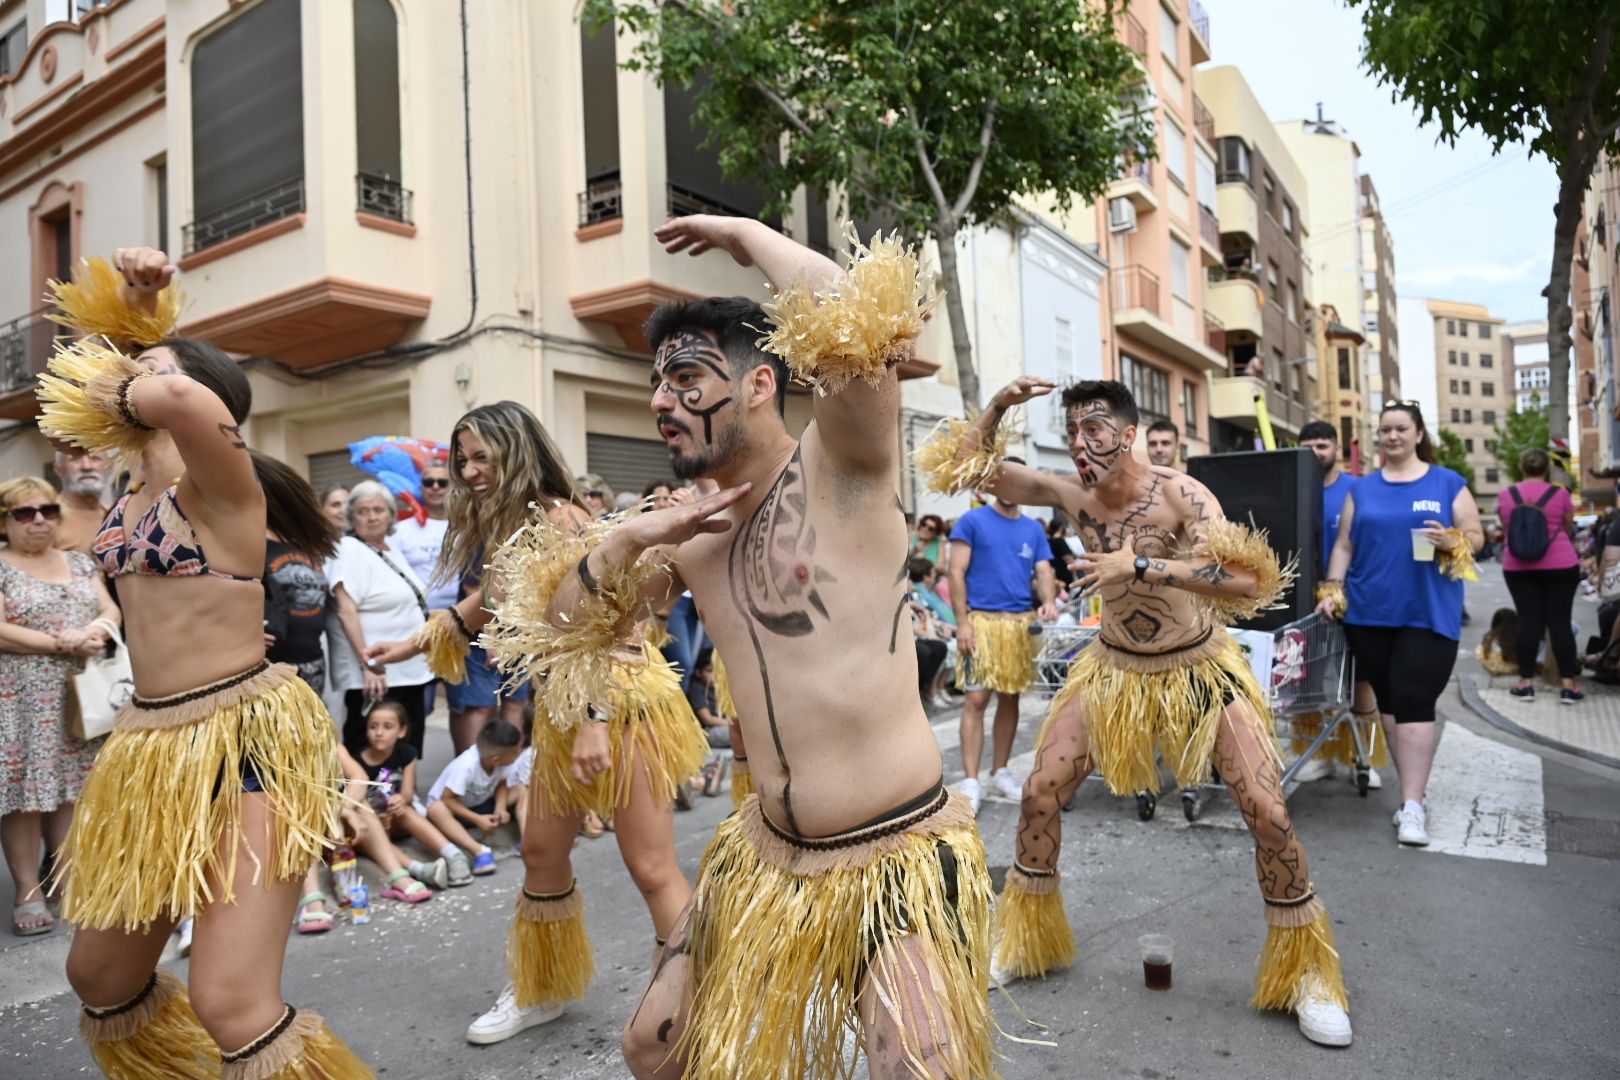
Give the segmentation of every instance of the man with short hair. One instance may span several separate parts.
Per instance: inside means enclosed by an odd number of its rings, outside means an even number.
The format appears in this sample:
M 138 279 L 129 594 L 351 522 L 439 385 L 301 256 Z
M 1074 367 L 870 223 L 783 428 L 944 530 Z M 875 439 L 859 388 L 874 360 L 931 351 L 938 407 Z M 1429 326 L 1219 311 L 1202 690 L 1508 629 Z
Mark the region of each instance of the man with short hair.
M 396 523 L 392 541 L 423 583 L 428 586 L 425 598 L 430 611 L 454 607 L 458 597 L 458 584 L 453 577 L 443 581 L 436 578 L 440 552 L 448 527 L 447 509 L 450 483 L 449 468 L 444 462 L 432 461 L 424 466 L 421 473 L 421 504 L 424 515 L 420 520 L 414 513 Z
M 655 234 L 671 253 L 720 250 L 761 271 L 777 291 L 769 322 L 759 303 L 740 297 L 667 302 L 650 318 L 652 408 L 678 478 L 712 478 L 722 489 L 692 504 L 631 516 L 589 549 L 555 590 L 548 617 L 568 639 L 627 615 L 635 582 L 652 606 L 688 586 L 726 663 L 759 792 L 721 825 L 705 856 L 693 903 L 656 955 L 651 980 L 623 1036 L 626 1061 L 637 1078 L 682 1076 L 690 1060 L 715 1073 L 745 1063 L 751 1076 L 836 1075 L 846 1072 L 847 1035 L 857 1031 L 874 1078 L 918 1075 L 987 1076 L 994 1072 L 987 997 L 989 874 L 968 802 L 943 788 L 941 753 L 916 691 L 917 666 L 908 617 L 907 535 L 899 496 L 899 364 L 909 356 L 934 297 L 910 250 L 879 239 L 846 269 L 756 220 L 695 214 L 670 221 Z M 821 391 L 810 398 L 815 417 L 799 439 L 790 434 L 781 411 L 790 371 Z M 556 723 L 568 681 L 590 658 L 564 662 L 553 649 L 546 670 L 547 707 Z M 760 331 L 774 326 L 766 353 Z
M 1321 564 L 1325 571 L 1339 529 L 1339 524 L 1345 499 L 1353 490 L 1355 479 L 1341 469 L 1337 429 L 1332 424 L 1318 420 L 1307 423 L 1300 431 L 1299 446 L 1311 450 L 1322 466 L 1323 488 L 1323 522 Z
M 110 508 L 106 498 L 111 472 L 111 462 L 99 455 L 85 450 L 75 450 L 69 453 L 59 451 L 55 454 L 54 466 L 60 486 L 61 520 L 52 546 L 60 550 L 74 550 L 93 556 L 92 549 L 95 537 Z
M 1034 680 L 1036 648 L 1032 628 L 1036 620 L 1055 620 L 1056 583 L 1044 530 L 1038 521 L 1023 515 L 1015 502 L 994 496 L 985 504 L 962 515 L 950 537 L 949 574 L 957 631 L 957 681 L 965 696 L 960 723 L 960 743 L 965 777 L 958 787 L 978 811 L 983 795 L 979 775 L 984 739 L 984 718 L 992 693 L 998 698 L 993 725 L 991 789 L 1007 799 L 1019 800 L 1023 783 L 1007 767 L 1016 734 L 1020 696 Z
M 1178 427 L 1168 419 L 1161 418 L 1155 421 L 1148 427 L 1146 437 L 1146 451 L 1150 465 L 1175 468 L 1180 449 L 1180 435 Z
M 1223 517 L 1219 502 L 1203 484 L 1168 467 L 1143 465 L 1131 454 L 1140 414 L 1128 388 L 1115 381 L 1080 381 L 1061 393 L 1067 436 L 1077 475 L 1062 478 L 997 458 L 995 432 L 1006 411 L 1057 389 L 1049 380 L 1023 376 L 1001 390 L 967 432 L 942 434 L 926 459 L 951 461 L 960 482 L 936 474 L 932 485 L 949 491 L 961 483 L 1020 503 L 1058 508 L 1077 524 L 1086 550 L 1073 563 L 1084 595 L 1103 597 L 1100 634 L 1076 659 L 1038 737 L 1034 768 L 1025 783 L 1015 858 L 996 908 L 994 972 L 1002 979 L 1040 975 L 1073 962 L 1074 944 L 1058 885 L 1062 808 L 1094 767 L 1117 796 L 1159 789 L 1161 756 L 1182 787 L 1209 782 L 1214 764 L 1255 839 L 1257 873 L 1269 931 L 1257 970 L 1254 1006 L 1295 1012 L 1303 1035 L 1321 1044 L 1349 1045 L 1347 999 L 1328 914 L 1316 894 L 1283 795 L 1265 690 L 1225 627 L 1277 604 L 1289 580 L 1263 536 Z

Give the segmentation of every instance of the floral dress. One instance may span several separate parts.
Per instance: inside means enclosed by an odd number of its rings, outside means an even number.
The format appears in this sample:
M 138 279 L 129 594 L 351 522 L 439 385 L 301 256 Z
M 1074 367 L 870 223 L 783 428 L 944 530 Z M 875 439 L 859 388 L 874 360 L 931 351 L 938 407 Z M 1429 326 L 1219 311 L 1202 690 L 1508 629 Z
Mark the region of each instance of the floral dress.
M 76 800 L 100 743 L 73 739 L 68 733 L 69 680 L 77 664 L 73 657 L 0 650 L 0 814 L 53 811 L 65 802 Z M 93 582 L 99 571 L 93 560 L 78 551 L 65 552 L 72 572 L 68 583 L 54 583 L 35 578 L 0 559 L 0 593 L 4 598 L 4 617 L 12 624 L 49 633 L 86 626 L 101 607 Z

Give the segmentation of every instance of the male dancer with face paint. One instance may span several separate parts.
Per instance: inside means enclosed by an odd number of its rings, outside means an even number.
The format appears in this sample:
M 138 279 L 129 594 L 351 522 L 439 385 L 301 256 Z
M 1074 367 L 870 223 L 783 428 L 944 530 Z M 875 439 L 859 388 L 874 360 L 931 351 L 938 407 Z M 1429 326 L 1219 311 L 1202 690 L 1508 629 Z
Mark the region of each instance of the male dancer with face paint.
M 989 876 L 967 799 L 942 788 L 942 758 L 916 692 L 917 669 L 907 623 L 907 532 L 899 499 L 897 364 L 905 359 L 934 299 L 911 254 L 894 241 L 878 241 L 846 270 L 755 220 L 698 215 L 670 221 L 655 234 L 671 252 L 720 250 L 763 272 L 779 293 L 770 315 L 744 297 L 669 302 L 645 327 L 654 349 L 651 405 L 678 477 L 715 479 L 722 490 L 693 504 L 631 516 L 589 549 L 555 591 L 549 617 L 573 631 L 616 616 L 631 588 L 650 601 L 690 587 L 709 633 L 724 654 L 759 793 L 722 824 L 704 859 L 694 900 L 657 956 L 650 983 L 623 1037 L 626 1060 L 636 1077 L 715 1076 L 842 1075 L 847 1033 L 860 1030 L 873 1077 L 992 1075 L 987 998 Z M 813 419 L 800 439 L 789 434 L 781 410 L 787 375 L 784 360 L 799 378 L 817 384 Z M 790 326 L 764 352 L 757 343 L 772 324 Z M 564 680 L 549 677 L 548 709 Z M 641 557 L 657 548 L 657 569 Z
M 1048 380 L 1025 376 L 1002 389 L 962 439 L 954 459 L 969 466 L 974 487 L 1016 502 L 1058 508 L 1076 522 L 1086 550 L 1074 567 L 1086 594 L 1104 598 L 1099 638 L 1076 660 L 1038 738 L 1035 765 L 1024 786 L 1015 865 L 1009 870 L 996 915 L 994 971 L 1002 979 L 1041 975 L 1072 962 L 1075 948 L 1057 886 L 1062 807 L 1094 767 L 1116 795 L 1159 789 L 1156 749 L 1183 785 L 1208 780 L 1212 760 L 1255 837 L 1257 870 L 1270 933 L 1260 962 L 1254 1006 L 1295 1011 L 1303 1034 L 1320 1044 L 1347 1045 L 1351 1037 L 1343 985 L 1326 912 L 1316 897 L 1284 801 L 1264 693 L 1224 625 L 1275 603 L 1288 577 L 1261 536 L 1224 519 L 1218 502 L 1203 484 L 1171 468 L 1140 463 L 1131 453 L 1140 414 L 1127 388 L 1118 382 L 1080 382 L 1062 392 L 1074 477 L 1062 478 L 993 457 L 996 428 L 1007 411 L 1055 389 Z

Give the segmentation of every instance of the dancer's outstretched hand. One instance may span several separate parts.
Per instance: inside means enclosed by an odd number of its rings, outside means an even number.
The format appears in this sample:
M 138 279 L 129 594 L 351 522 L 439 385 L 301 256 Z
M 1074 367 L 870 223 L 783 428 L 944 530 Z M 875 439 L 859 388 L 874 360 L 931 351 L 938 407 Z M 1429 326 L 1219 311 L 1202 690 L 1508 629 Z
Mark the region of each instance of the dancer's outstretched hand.
M 731 529 L 731 523 L 713 517 L 747 495 L 752 485 L 744 484 L 737 487 L 726 489 L 684 505 L 677 505 L 661 510 L 649 511 L 630 518 L 619 528 L 622 535 L 640 551 L 663 545 L 676 545 L 703 533 L 722 533 Z
M 693 257 L 715 249 L 725 250 L 741 266 L 752 266 L 753 262 L 741 240 L 741 228 L 754 223 L 749 219 L 730 216 L 698 214 L 673 218 L 655 230 L 655 237 L 672 255 L 684 251 Z
M 1057 388 L 1057 383 L 1051 380 L 1033 376 L 1021 376 L 1004 387 L 993 396 L 992 402 L 1004 409 L 1009 409 L 1026 403 L 1038 397 L 1047 395 Z
M 178 267 L 171 263 L 164 252 L 148 247 L 133 247 L 116 249 L 112 257 L 112 266 L 122 274 L 127 288 L 136 293 L 157 293 L 167 286 L 178 272 Z

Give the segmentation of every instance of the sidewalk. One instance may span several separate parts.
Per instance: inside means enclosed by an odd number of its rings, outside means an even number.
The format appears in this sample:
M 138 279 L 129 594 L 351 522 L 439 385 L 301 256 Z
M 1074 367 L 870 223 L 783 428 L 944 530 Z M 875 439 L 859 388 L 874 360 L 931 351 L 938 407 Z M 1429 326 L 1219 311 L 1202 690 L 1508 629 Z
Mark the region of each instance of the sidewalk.
M 1555 686 L 1538 680 L 1536 698 L 1530 702 L 1512 697 L 1507 690 L 1517 681 L 1513 676 L 1490 677 L 1479 673 L 1460 676 L 1463 700 L 1483 719 L 1502 730 L 1533 742 L 1620 770 L 1620 688 L 1582 679 L 1585 700 L 1576 706 L 1561 706 Z

